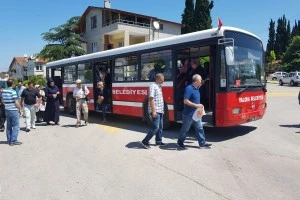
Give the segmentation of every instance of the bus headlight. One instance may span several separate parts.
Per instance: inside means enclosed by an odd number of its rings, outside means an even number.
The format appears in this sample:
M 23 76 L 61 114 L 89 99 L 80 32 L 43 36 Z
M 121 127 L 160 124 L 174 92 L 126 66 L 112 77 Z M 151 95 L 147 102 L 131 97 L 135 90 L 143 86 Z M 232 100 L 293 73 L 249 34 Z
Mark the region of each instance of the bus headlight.
M 235 114 L 240 114 L 241 112 L 241 108 L 233 108 L 232 110 L 232 114 L 237 115 Z

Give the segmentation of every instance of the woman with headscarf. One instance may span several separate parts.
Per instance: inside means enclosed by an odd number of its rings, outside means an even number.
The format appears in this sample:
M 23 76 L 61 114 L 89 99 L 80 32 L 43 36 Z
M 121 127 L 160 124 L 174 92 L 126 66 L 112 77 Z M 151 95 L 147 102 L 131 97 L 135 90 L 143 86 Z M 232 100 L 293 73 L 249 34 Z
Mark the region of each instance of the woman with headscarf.
M 50 121 L 56 122 L 55 123 L 55 125 L 59 125 L 59 111 L 60 113 L 59 106 L 59 100 L 58 95 L 60 94 L 59 89 L 54 83 L 55 82 L 51 79 L 49 79 L 47 83 L 47 87 L 45 89 L 45 95 L 47 99 L 47 102 L 45 112 L 45 120 L 47 123 L 47 125 L 50 125 Z

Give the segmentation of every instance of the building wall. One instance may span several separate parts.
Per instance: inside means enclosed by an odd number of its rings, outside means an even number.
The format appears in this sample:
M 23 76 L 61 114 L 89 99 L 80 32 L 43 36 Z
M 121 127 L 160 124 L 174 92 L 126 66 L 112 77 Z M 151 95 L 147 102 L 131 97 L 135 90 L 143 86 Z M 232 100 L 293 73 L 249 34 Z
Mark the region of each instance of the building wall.
M 150 27 L 140 27 L 135 25 L 115 23 L 108 26 L 102 27 L 102 9 L 93 9 L 86 15 L 86 31 L 84 37 L 86 40 L 87 44 L 86 48 L 88 53 L 93 53 L 92 49 L 93 43 L 97 45 L 96 50 L 99 51 L 104 51 L 104 45 L 105 41 L 104 36 L 108 34 L 114 36 L 110 36 L 110 44 L 113 44 L 113 48 L 119 48 L 119 42 L 124 43 L 124 46 L 135 44 L 148 41 L 161 39 L 170 37 L 181 34 L 181 29 L 180 25 L 172 23 L 166 22 L 161 22 L 163 25 L 163 30 L 154 30 Z M 91 19 L 93 16 L 97 16 L 97 28 L 91 29 Z M 130 36 L 133 35 L 133 37 Z
M 102 40 L 100 32 L 101 32 L 102 26 L 102 11 L 99 9 L 92 9 L 86 17 L 86 33 L 85 37 L 87 42 L 87 47 L 86 45 L 87 51 L 87 53 L 92 53 L 92 43 L 97 43 L 97 48 L 100 52 Z M 91 29 L 91 17 L 92 17 L 95 16 L 97 17 L 97 28 Z
M 14 66 L 12 66 L 10 71 L 15 71 L 17 72 L 10 75 L 11 78 L 15 78 L 23 80 L 23 68 L 22 66 L 18 64 L 19 63 L 15 61 L 13 65 Z

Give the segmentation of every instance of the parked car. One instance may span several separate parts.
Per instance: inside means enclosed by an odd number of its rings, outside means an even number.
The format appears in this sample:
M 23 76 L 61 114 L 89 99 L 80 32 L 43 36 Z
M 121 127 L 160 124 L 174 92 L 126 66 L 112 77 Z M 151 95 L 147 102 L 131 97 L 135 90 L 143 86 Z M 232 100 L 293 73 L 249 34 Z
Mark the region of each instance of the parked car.
M 287 75 L 284 75 L 281 79 L 280 77 L 279 84 L 279 85 L 288 84 L 291 86 L 297 86 L 300 82 L 300 72 L 296 71 L 297 72 L 291 72 Z
M 279 71 L 277 72 L 272 73 L 274 74 L 269 74 L 268 79 L 271 80 L 278 80 L 284 76 L 284 75 L 288 75 L 288 73 L 287 72 L 283 72 Z

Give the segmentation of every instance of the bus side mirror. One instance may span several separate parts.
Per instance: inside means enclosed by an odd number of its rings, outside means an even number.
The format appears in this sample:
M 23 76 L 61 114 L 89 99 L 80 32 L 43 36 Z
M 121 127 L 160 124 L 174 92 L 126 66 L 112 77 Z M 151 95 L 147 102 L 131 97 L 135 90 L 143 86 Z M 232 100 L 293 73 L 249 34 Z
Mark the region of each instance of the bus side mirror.
M 229 65 L 234 65 L 234 50 L 233 46 L 226 46 L 225 48 L 226 64 Z

